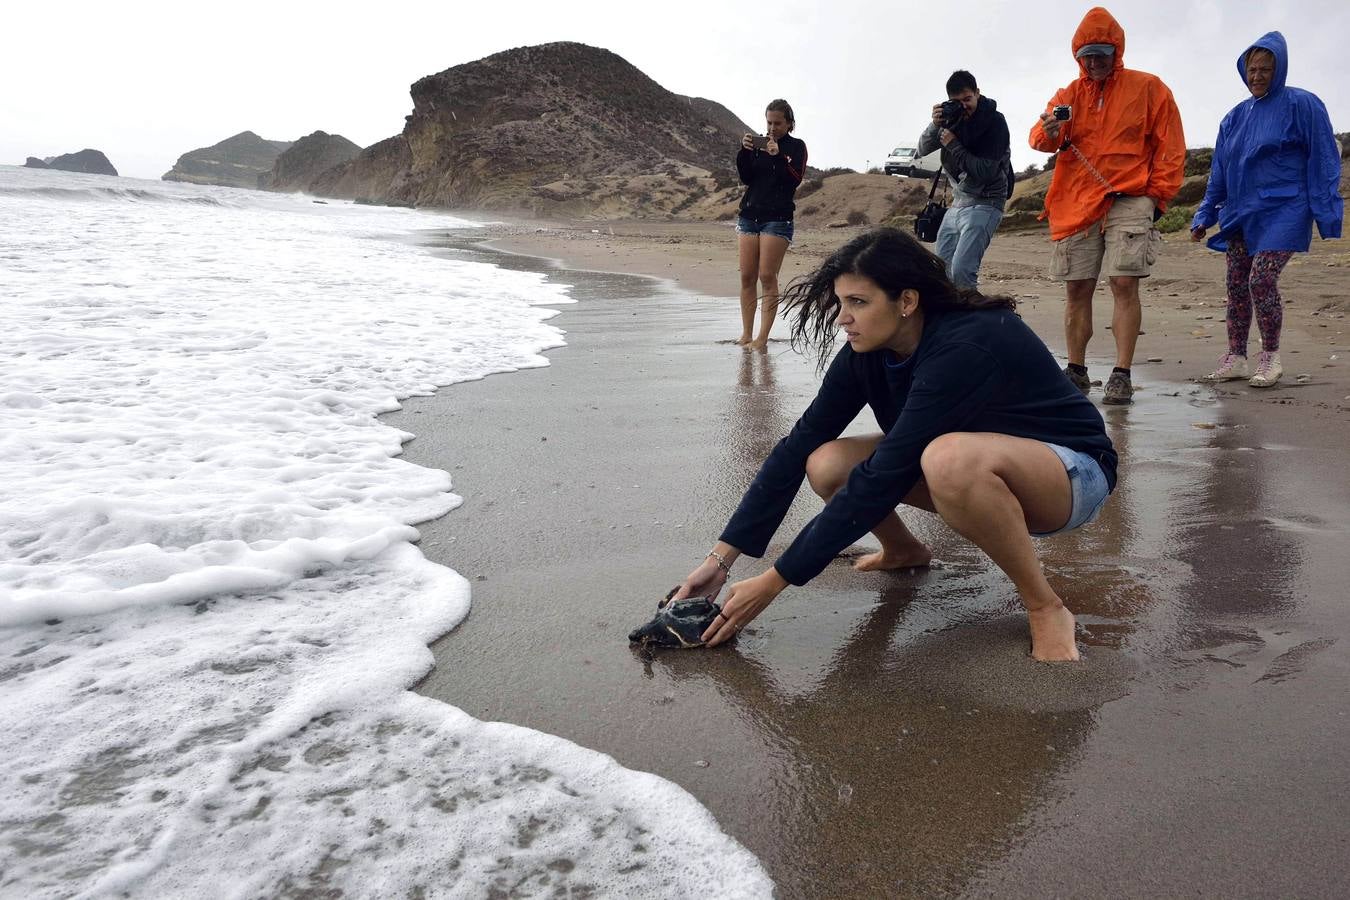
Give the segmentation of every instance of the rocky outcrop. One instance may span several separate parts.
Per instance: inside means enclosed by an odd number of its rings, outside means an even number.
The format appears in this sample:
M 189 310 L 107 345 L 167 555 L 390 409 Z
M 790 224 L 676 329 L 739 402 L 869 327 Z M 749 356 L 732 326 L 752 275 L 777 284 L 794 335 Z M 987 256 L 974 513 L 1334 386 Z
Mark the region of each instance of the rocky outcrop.
M 398 202 L 406 206 L 406 201 L 393 201 L 394 195 L 403 193 L 403 182 L 410 170 L 412 158 L 406 141 L 401 134 L 372 145 L 347 162 L 329 169 L 310 181 L 309 192 L 323 196 L 378 203 Z
M 42 168 L 81 173 L 117 176 L 118 172 L 103 152 L 92 149 L 85 149 L 77 152 L 44 159 L 28 157 L 24 165 L 30 168 Z
M 265 140 L 251 131 L 243 131 L 212 146 L 191 151 L 180 156 L 172 169 L 162 176 L 162 180 L 248 188 L 266 187 L 270 180 L 273 166 L 279 156 L 291 146 L 291 142 Z
M 276 191 L 307 191 L 317 176 L 356 157 L 362 151 L 358 145 L 339 135 L 331 135 L 323 131 L 316 131 L 311 134 L 301 138 L 278 156 L 271 171 L 269 189 Z
M 313 191 L 415 205 L 528 211 L 537 213 L 661 215 L 689 210 L 694 203 L 729 191 L 740 135 L 751 130 L 720 103 L 672 94 L 613 52 L 576 43 L 557 43 L 509 50 L 420 79 L 411 87 L 413 110 L 400 137 L 373 146 L 338 170 L 315 179 Z

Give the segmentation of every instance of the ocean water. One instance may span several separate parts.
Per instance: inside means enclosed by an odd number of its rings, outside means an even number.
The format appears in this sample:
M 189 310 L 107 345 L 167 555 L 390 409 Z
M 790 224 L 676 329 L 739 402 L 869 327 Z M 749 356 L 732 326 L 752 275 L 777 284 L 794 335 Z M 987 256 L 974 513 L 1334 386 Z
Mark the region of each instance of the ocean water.
M 564 342 L 548 320 L 569 297 L 538 275 L 430 255 L 418 242 L 429 230 L 473 227 L 453 217 L 227 189 L 0 167 L 0 732 L 0 896 L 260 896 L 335 892 L 364 896 L 766 896 L 772 888 L 761 867 L 680 787 L 550 735 L 472 717 L 406 690 L 433 665 L 427 644 L 467 615 L 470 587 L 457 573 L 428 562 L 414 546 L 417 524 L 457 506 L 449 476 L 398 459 L 405 434 L 376 420 L 403 398 L 490 374 L 548 364 L 540 352 Z

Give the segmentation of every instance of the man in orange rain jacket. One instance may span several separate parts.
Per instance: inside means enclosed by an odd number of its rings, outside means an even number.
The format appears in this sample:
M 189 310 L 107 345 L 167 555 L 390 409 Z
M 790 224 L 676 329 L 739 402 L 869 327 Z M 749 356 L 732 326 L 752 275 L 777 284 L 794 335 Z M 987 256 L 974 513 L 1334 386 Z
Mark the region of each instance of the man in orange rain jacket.
M 1057 92 L 1030 133 L 1030 145 L 1041 152 L 1058 152 L 1045 206 L 1054 244 L 1050 267 L 1051 276 L 1066 283 L 1065 329 L 1068 352 L 1067 377 L 1086 395 L 1092 386 L 1085 364 L 1087 344 L 1092 335 L 1092 300 L 1097 278 L 1105 271 L 1114 297 L 1113 328 L 1117 354 L 1116 365 L 1104 388 L 1104 404 L 1129 404 L 1132 400 L 1130 369 L 1141 322 L 1139 284 L 1155 260 L 1161 239 L 1153 224 L 1179 189 L 1183 179 L 1185 144 L 1179 111 L 1168 87 L 1155 75 L 1123 67 L 1124 30 L 1106 9 L 1096 6 L 1086 14 L 1073 36 L 1072 49 L 1080 70 L 1079 78 Z

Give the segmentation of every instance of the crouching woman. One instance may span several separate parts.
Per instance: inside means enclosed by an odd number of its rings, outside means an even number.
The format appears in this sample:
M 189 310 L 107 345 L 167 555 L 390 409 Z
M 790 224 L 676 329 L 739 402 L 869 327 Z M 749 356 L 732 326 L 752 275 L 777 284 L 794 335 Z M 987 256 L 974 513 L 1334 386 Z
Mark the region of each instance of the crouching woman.
M 814 350 L 826 372 L 816 398 L 765 461 L 709 556 L 682 583 L 675 597 L 718 595 L 739 555 L 762 556 L 805 478 L 826 505 L 765 573 L 732 584 L 719 616 L 702 636 L 711 647 L 724 642 L 758 616 L 788 585 L 804 585 L 821 572 L 839 553 L 870 530 L 882 548 L 854 563 L 860 571 L 928 565 L 932 553 L 907 528 L 895 509 L 902 504 L 935 513 L 984 552 L 1013 582 L 1029 615 L 1032 655 L 1039 660 L 1077 660 L 1073 616 L 1044 577 L 1032 540 L 1091 523 L 1115 486 L 1117 457 L 1098 411 L 1063 375 L 1048 349 L 1013 311 L 1015 301 L 953 286 L 941 261 L 904 232 L 880 228 L 848 242 L 813 273 L 793 283 L 784 297 L 795 347 Z M 870 406 L 882 433 L 856 437 L 839 437 L 865 405 Z M 836 328 L 848 343 L 828 362 Z

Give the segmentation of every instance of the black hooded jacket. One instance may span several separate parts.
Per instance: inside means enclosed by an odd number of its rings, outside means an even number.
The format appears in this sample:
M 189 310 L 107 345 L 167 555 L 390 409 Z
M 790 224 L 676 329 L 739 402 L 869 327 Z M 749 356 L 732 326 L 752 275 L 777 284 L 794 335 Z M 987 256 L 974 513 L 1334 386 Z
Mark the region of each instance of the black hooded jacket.
M 949 129 L 957 136 L 947 147 L 942 147 L 938 125 L 930 123 L 919 139 L 918 153 L 927 154 L 941 146 L 941 162 L 952 186 L 955 206 L 990 205 L 1002 209 L 1012 192 L 1014 177 L 1011 163 L 1009 130 L 1005 119 L 992 98 L 981 96 L 972 117 L 957 122 Z

